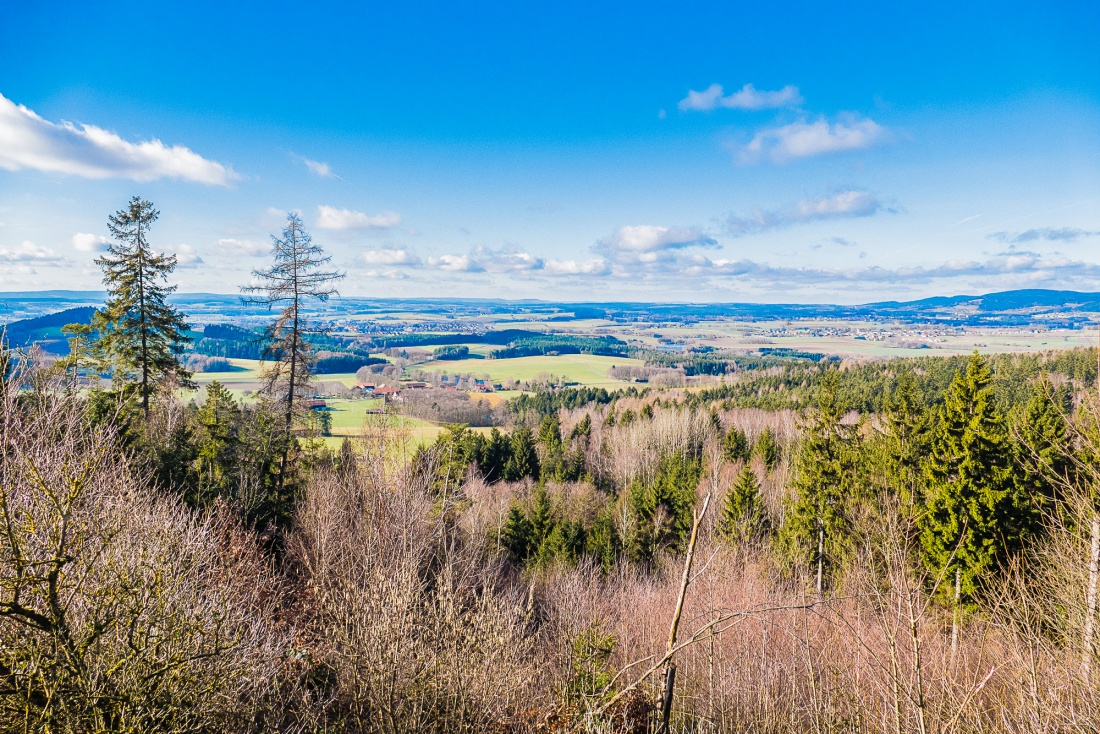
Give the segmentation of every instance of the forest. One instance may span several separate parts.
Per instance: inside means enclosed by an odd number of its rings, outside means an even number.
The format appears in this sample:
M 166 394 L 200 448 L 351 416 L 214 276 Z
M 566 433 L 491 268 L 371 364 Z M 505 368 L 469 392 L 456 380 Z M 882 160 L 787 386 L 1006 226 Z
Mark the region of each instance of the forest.
M 89 324 L 70 328 L 70 354 L 48 364 L 26 350 L 0 349 L 0 730 L 61 732 L 1087 732 L 1100 720 L 1097 625 L 1100 548 L 1100 399 L 1095 349 L 1017 356 L 769 363 L 727 374 L 711 388 L 544 389 L 512 399 L 503 412 L 509 425 L 484 430 L 453 423 L 432 443 L 416 444 L 399 416 L 384 415 L 333 451 L 321 440 L 305 400 L 318 355 L 295 311 L 305 298 L 325 300 L 339 278 L 293 214 L 245 296 L 273 305 L 272 325 L 260 338 L 267 389 L 244 402 L 215 382 L 196 393 L 182 359 L 188 324 L 165 300 L 174 260 L 150 251 L 144 235 L 158 212 L 137 197 L 110 219 L 115 242 L 100 260 L 110 298 Z

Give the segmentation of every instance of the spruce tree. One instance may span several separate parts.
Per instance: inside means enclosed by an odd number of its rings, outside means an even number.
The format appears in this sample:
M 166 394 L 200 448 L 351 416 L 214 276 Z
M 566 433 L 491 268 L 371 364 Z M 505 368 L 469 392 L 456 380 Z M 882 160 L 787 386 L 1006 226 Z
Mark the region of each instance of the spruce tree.
M 1018 462 L 1022 471 L 1017 473 L 1017 478 L 1035 513 L 1035 523 L 1039 524 L 1039 514 L 1050 510 L 1060 496 L 1059 488 L 1072 482 L 1072 468 L 1071 450 L 1066 421 L 1069 399 L 1068 392 L 1054 387 L 1047 376 L 1043 375 L 1031 388 L 1028 402 L 1015 416 L 1014 434 L 1019 438 Z
M 239 430 L 241 419 L 240 407 L 230 392 L 216 380 L 207 385 L 205 401 L 198 411 L 198 419 L 202 428 L 198 442 L 197 472 L 199 497 L 197 504 L 215 497 L 227 495 L 231 488 L 231 483 L 237 471 L 236 462 L 239 449 Z
M 905 507 L 911 508 L 920 501 L 919 492 L 922 485 L 922 468 L 924 460 L 928 453 L 932 426 L 929 412 L 924 406 L 915 376 L 908 370 L 902 370 L 897 375 L 894 387 L 884 402 L 883 418 L 887 431 L 885 458 L 885 472 L 889 491 L 900 497 Z
M 748 461 L 751 455 L 751 450 L 746 433 L 734 425 L 726 434 L 723 441 L 723 458 L 730 463 L 735 463 L 738 461 Z
M 267 395 L 282 403 L 282 416 L 286 443 L 280 461 L 280 482 L 284 481 L 291 444 L 290 438 L 299 401 L 303 397 L 311 374 L 312 356 L 310 344 L 306 340 L 306 325 L 302 310 L 309 299 L 325 301 L 337 292 L 332 283 L 344 277 L 343 272 L 320 270 L 331 261 L 331 256 L 325 256 L 322 247 L 314 245 L 299 216 L 289 212 L 281 237 L 272 236 L 272 254 L 274 262 L 270 268 L 253 270 L 253 275 L 259 284 L 242 288 L 242 292 L 259 294 L 242 299 L 247 303 L 272 307 L 280 304 L 282 310 L 268 331 L 268 343 L 264 356 L 267 362 L 265 376 Z
M 757 437 L 752 453 L 760 457 L 766 469 L 769 471 L 775 467 L 779 457 L 779 446 L 770 427 L 765 427 L 763 431 Z
M 540 467 L 534 441 L 531 434 L 530 430 L 524 427 L 518 427 L 511 433 L 510 450 L 511 455 L 505 467 L 504 478 L 508 481 L 518 481 L 528 476 L 537 480 L 540 475 Z
M 994 406 L 991 386 L 992 374 L 985 360 L 975 351 L 963 371 L 957 372 L 946 393 L 924 471 L 927 488 L 926 507 L 919 520 L 924 563 L 934 578 L 942 579 L 940 595 L 951 601 L 957 611 L 977 597 L 982 579 L 1005 562 L 1012 551 L 1017 548 L 1027 524 L 1027 508 L 1012 479 L 1012 450 L 1003 418 Z
M 818 395 L 818 404 L 806 428 L 798 458 L 793 503 L 788 509 L 782 531 L 782 538 L 789 551 L 796 560 L 807 565 L 815 573 L 817 594 L 822 594 L 828 578 L 836 572 L 845 554 L 850 524 L 847 509 L 853 487 L 851 476 L 854 434 L 850 427 L 841 423 L 843 412 L 838 402 L 839 374 L 834 370 L 824 374 Z
M 166 283 L 167 276 L 176 268 L 176 256 L 156 253 L 149 244 L 148 233 L 159 214 L 151 202 L 134 196 L 127 207 L 108 217 L 108 228 L 113 238 L 105 255 L 94 262 L 103 270 L 108 297 L 104 308 L 96 313 L 93 324 L 96 333 L 93 349 L 98 361 L 109 369 L 113 378 L 120 383 L 136 385 L 144 415 L 148 420 L 150 399 L 160 381 L 171 376 L 188 383 L 191 374 L 182 368 L 179 357 L 184 344 L 191 340 L 185 334 L 188 326 L 182 314 L 166 302 L 167 298 L 177 287 Z
M 767 522 L 760 496 L 760 487 L 755 473 L 746 465 L 740 473 L 736 482 L 729 490 L 723 503 L 717 523 L 719 536 L 732 543 L 740 543 L 757 538 L 766 527 Z

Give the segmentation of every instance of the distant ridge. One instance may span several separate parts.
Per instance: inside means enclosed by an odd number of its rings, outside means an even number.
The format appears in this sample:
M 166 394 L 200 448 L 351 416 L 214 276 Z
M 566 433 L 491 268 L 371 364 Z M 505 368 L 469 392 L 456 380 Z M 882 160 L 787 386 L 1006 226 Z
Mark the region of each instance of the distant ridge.
M 1020 289 L 977 295 L 937 296 L 909 301 L 886 301 L 855 305 L 827 304 L 781 304 L 722 302 L 684 302 L 594 301 L 574 302 L 533 300 L 345 297 L 335 298 L 313 310 L 316 317 L 337 319 L 352 315 L 366 315 L 395 304 L 446 319 L 466 312 L 491 313 L 538 312 L 557 321 L 570 318 L 602 318 L 627 321 L 642 317 L 653 319 L 694 320 L 719 317 L 761 320 L 825 319 L 861 319 L 913 323 L 931 323 L 962 326 L 1035 326 L 1077 328 L 1100 321 L 1100 293 L 1041 289 Z M 103 292 L 54 290 L 34 292 L 0 292 L 0 323 L 44 315 L 52 311 L 102 303 Z M 243 305 L 238 294 L 178 293 L 170 298 L 197 324 L 221 322 L 227 320 L 263 320 L 269 311 Z

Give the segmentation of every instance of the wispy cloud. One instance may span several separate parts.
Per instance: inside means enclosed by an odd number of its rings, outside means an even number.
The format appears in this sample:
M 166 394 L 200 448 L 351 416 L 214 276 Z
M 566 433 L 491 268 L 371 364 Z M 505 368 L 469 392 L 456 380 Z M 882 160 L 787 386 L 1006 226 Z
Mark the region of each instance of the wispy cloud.
M 223 238 L 216 241 L 219 251 L 223 251 L 227 250 L 234 254 L 252 257 L 258 256 L 266 253 L 271 247 L 264 243 L 251 240 L 243 240 L 232 238 Z
M 779 90 L 771 91 L 758 90 L 750 83 L 743 86 L 740 90 L 729 95 L 725 95 L 722 85 L 716 83 L 701 91 L 690 90 L 685 98 L 678 103 L 680 111 L 709 111 L 719 108 L 735 109 L 751 111 L 796 106 L 804 101 L 796 86 L 788 85 Z
M 799 200 L 787 206 L 774 210 L 755 209 L 750 213 L 741 215 L 731 214 L 725 222 L 725 231 L 735 237 L 771 230 L 813 221 L 853 217 L 866 217 L 885 210 L 884 206 L 874 194 L 865 191 L 847 190 L 827 197 L 809 198 Z
M 49 265 L 63 265 L 68 264 L 68 260 L 63 256 L 48 248 L 29 241 L 23 241 L 16 247 L 0 247 L 0 262 L 7 263 L 15 263 Z
M 75 233 L 72 238 L 72 245 L 77 251 L 89 253 L 97 253 L 106 251 L 109 241 L 106 237 L 89 233 Z
M 316 175 L 323 178 L 332 177 L 334 174 L 331 167 L 328 163 L 313 160 L 303 157 L 301 160 L 310 171 Z
M 750 142 L 739 149 L 739 157 L 742 163 L 755 163 L 763 161 L 778 163 L 830 153 L 865 149 L 888 141 L 892 137 L 888 129 L 868 118 L 861 118 L 852 114 L 843 114 L 833 123 L 822 117 L 813 122 L 800 121 L 758 131 Z
M 1072 242 L 1082 238 L 1100 236 L 1100 231 L 1066 227 L 1056 228 L 1046 228 L 1031 229 L 1019 232 L 1012 232 L 1002 231 L 989 234 L 988 238 L 1007 243 L 1016 244 L 1041 241 L 1060 242 Z
M 157 138 L 132 144 L 114 133 L 93 125 L 50 122 L 26 107 L 15 103 L 0 94 L 0 168 L 11 171 L 30 170 L 73 175 L 94 179 L 123 178 L 139 181 L 173 178 L 211 185 L 227 185 L 240 177 L 227 166 L 207 159 L 183 146 L 167 146 Z
M 373 215 L 368 215 L 362 212 L 325 205 L 319 205 L 316 226 L 322 229 L 335 230 L 384 231 L 397 226 L 402 221 L 398 213 L 388 211 Z

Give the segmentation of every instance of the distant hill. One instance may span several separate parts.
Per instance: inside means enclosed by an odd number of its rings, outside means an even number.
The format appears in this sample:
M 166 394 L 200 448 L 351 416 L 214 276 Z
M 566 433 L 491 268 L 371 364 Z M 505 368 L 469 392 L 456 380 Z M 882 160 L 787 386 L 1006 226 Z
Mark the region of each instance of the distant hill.
M 8 343 L 13 347 L 24 347 L 36 343 L 44 350 L 51 353 L 63 355 L 68 353 L 68 341 L 60 329 L 65 325 L 74 323 L 89 324 L 96 309 L 88 306 L 83 306 L 68 309 L 38 317 L 11 322 L 4 327 Z
M 831 319 L 863 319 L 904 323 L 931 323 L 962 326 L 1038 326 L 1080 328 L 1100 320 L 1100 293 L 1041 289 L 1022 289 L 985 294 L 942 296 L 906 301 L 887 301 L 855 305 L 815 304 L 610 302 L 602 301 L 570 302 L 416 298 L 395 299 L 344 297 L 309 305 L 309 318 L 338 319 L 397 310 L 436 316 L 441 319 L 513 313 L 538 314 L 550 324 L 575 319 L 607 319 L 623 322 L 652 319 L 685 323 L 718 317 L 764 320 Z M 171 299 L 196 325 L 221 325 L 225 328 L 262 326 L 273 316 L 268 308 L 244 304 L 238 295 L 193 293 L 172 295 Z M 0 293 L 0 318 L 48 314 L 43 319 L 86 320 L 93 303 L 102 303 L 102 293 L 71 291 Z M 59 339 L 59 332 L 50 332 L 52 322 L 28 318 L 10 323 L 8 328 L 27 333 L 42 330 L 30 339 Z M 455 343 L 456 335 L 424 334 L 423 346 Z M 496 338 L 509 341 L 521 336 L 501 329 L 489 336 L 481 335 L 484 343 Z M 405 343 L 409 336 L 396 334 L 385 339 Z M 68 316 L 50 314 L 63 308 Z M 66 349 L 63 338 L 59 346 L 46 348 Z

